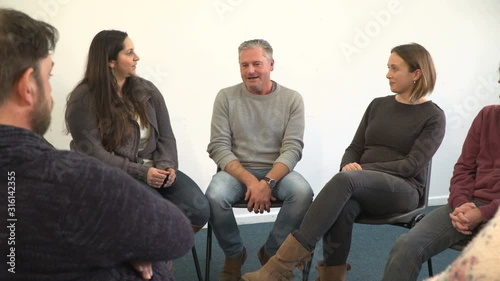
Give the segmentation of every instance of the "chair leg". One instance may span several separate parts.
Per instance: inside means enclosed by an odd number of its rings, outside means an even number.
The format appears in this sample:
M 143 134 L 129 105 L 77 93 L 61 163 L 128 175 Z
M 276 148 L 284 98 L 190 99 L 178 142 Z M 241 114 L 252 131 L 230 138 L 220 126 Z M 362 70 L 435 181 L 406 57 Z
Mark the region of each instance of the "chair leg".
M 192 249 L 192 253 L 196 270 L 197 276 L 199 281 L 203 281 L 203 277 L 201 271 L 200 266 L 196 249 L 195 245 L 193 245 Z
M 430 257 L 428 261 L 427 260 L 428 268 L 429 277 L 432 277 L 433 275 L 432 261 Z
M 212 244 L 212 228 L 210 223 L 208 223 L 207 228 L 207 235 L 206 252 L 206 256 L 205 275 L 205 281 L 209 281 L 210 279 L 210 268 L 211 256 L 212 248 L 211 250 Z

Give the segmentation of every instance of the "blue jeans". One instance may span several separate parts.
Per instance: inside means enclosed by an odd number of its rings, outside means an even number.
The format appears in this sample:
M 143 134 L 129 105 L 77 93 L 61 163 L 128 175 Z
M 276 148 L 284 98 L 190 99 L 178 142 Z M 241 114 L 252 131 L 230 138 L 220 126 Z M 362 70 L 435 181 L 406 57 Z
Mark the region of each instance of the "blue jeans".
M 412 281 L 417 280 L 419 274 L 423 263 L 433 256 L 440 253 L 461 240 L 471 239 L 471 235 L 466 235 L 462 234 L 455 229 L 451 223 L 449 215 L 454 210 L 449 205 L 445 205 L 434 210 L 428 214 L 407 233 L 400 236 L 397 240 L 390 253 L 383 276 L 383 281 Z M 484 203 L 478 202 L 474 202 L 477 206 L 484 205 Z M 481 228 L 477 227 L 473 235 Z
M 214 175 L 207 189 L 206 193 L 210 206 L 210 222 L 213 228 L 214 233 L 227 258 L 234 258 L 241 254 L 243 248 L 243 244 L 231 205 L 245 198 L 246 186 L 228 173 L 223 170 Z M 283 200 L 284 204 L 280 210 L 273 227 L 264 246 L 265 251 L 271 256 L 275 254 L 277 250 L 289 234 L 299 226 L 308 208 L 312 201 L 313 195 L 312 189 L 306 180 L 297 172 L 291 171 L 276 184 L 272 191 L 272 195 L 278 199 Z M 249 169 L 249 172 L 260 179 L 268 173 L 270 169 L 260 170 L 253 170 Z
M 188 176 L 179 170 L 176 171 L 176 180 L 172 186 L 164 188 L 154 188 L 139 180 L 142 183 L 151 191 L 157 191 L 155 193 L 170 201 L 183 211 L 190 221 L 192 225 L 200 227 L 206 224 L 210 215 L 210 211 L 208 201 L 198 185 Z
M 353 224 L 358 215 L 362 212 L 377 215 L 410 211 L 417 207 L 419 200 L 419 191 L 405 179 L 377 171 L 359 170 L 337 173 L 323 188 L 310 207 L 299 229 L 292 234 L 306 249 L 312 249 L 319 240 L 323 237 L 323 253 L 326 266 L 345 265 L 350 250 Z

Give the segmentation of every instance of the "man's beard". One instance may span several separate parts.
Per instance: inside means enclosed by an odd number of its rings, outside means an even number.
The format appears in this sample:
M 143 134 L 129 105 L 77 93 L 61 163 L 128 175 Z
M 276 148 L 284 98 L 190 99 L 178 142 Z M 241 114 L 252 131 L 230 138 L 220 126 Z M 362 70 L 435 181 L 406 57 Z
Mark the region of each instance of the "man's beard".
M 48 101 L 45 97 L 45 93 L 42 85 L 39 85 L 42 83 L 37 83 L 38 89 L 39 89 L 38 94 L 39 99 L 32 112 L 31 125 L 32 131 L 42 136 L 45 134 L 49 127 L 51 120 L 51 106 Z

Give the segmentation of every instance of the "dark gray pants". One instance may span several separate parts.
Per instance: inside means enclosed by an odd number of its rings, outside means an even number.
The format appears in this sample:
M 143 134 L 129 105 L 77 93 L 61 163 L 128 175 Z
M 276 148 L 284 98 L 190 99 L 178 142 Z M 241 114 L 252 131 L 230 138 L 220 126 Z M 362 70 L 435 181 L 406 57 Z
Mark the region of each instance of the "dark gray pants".
M 326 266 L 342 265 L 346 264 L 351 244 L 353 223 L 356 218 L 362 211 L 375 215 L 380 215 L 399 212 L 406 212 L 416 208 L 419 201 L 419 191 L 405 179 L 380 172 L 366 170 L 341 172 L 335 175 L 323 188 L 310 207 L 299 229 L 292 234 L 305 247 L 311 249 L 323 237 L 323 252 Z
M 191 222 L 192 226 L 204 226 L 208 221 L 210 214 L 210 208 L 207 199 L 197 184 L 188 176 L 179 170 L 176 170 L 176 180 L 172 186 L 164 188 L 154 188 L 141 181 L 140 182 L 147 186 L 148 190 L 160 195 L 164 198 L 167 199 L 181 209 Z
M 473 235 L 479 231 L 482 227 L 478 227 L 474 230 L 472 235 L 465 235 L 459 232 L 453 227 L 449 214 L 454 211 L 449 205 L 445 205 L 434 210 L 428 214 L 413 228 L 409 232 L 402 235 L 398 238 L 390 253 L 386 266 L 382 281 L 413 281 L 417 280 L 419 274 L 423 263 L 433 256 L 438 254 L 461 240 L 471 239 Z M 473 201 L 478 206 L 484 205 L 484 203 L 477 201 Z M 491 249 L 494 251 L 498 249 Z

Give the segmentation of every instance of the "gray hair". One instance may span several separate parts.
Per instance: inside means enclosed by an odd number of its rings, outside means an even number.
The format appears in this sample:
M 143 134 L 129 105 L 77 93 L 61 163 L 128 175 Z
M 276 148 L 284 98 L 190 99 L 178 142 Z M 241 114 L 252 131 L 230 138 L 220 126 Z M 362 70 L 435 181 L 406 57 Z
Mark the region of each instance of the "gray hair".
M 273 50 L 271 46 L 266 40 L 260 39 L 252 39 L 254 40 L 249 40 L 242 43 L 240 45 L 238 49 L 238 54 L 241 55 L 241 52 L 246 49 L 250 49 L 257 48 L 261 47 L 264 51 L 264 55 L 268 60 L 272 60 L 273 58 Z

